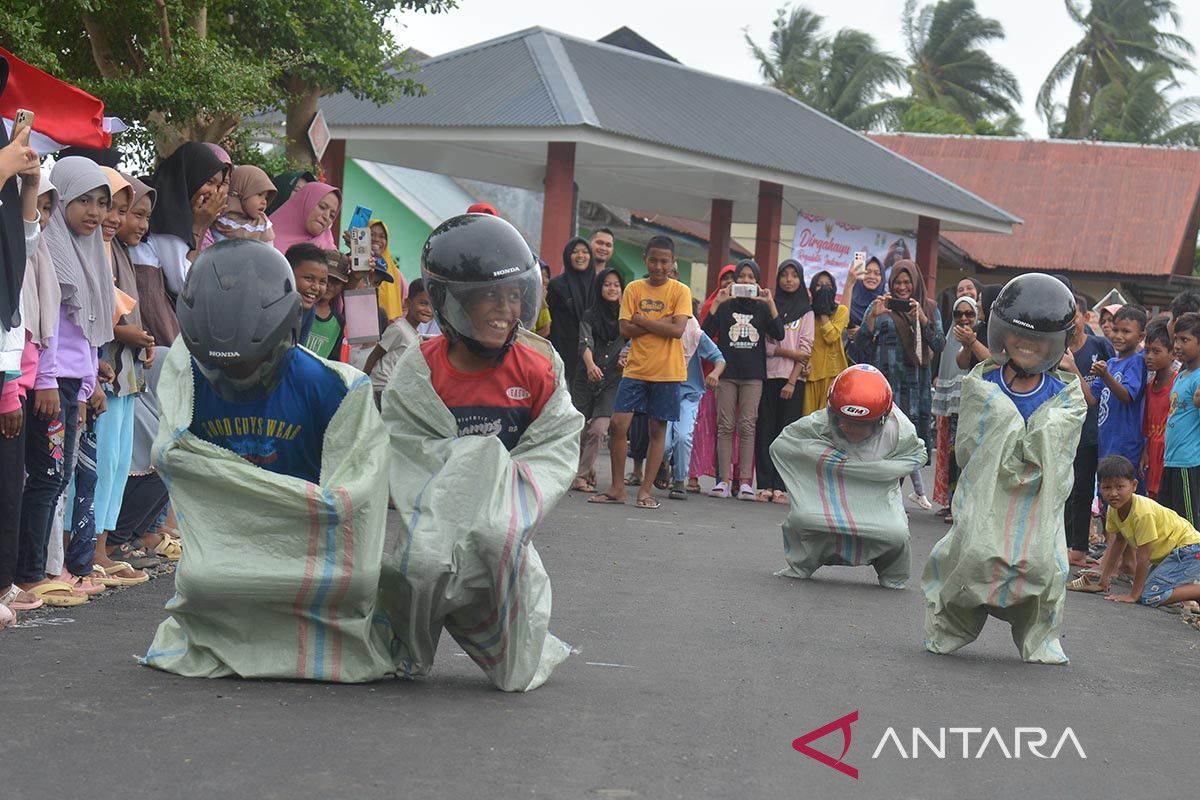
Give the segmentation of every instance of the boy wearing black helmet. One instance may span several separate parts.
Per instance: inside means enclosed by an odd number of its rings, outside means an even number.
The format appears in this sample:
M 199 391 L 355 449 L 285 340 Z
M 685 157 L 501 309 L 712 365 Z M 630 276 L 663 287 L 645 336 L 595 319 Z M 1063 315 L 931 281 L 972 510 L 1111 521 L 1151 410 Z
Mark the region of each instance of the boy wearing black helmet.
M 380 402 L 391 445 L 390 490 L 403 526 L 394 551 L 384 559 L 380 603 L 396 628 L 396 667 L 407 676 L 430 671 L 443 626 L 502 691 L 526 691 L 539 687 L 571 650 L 548 631 L 552 602 L 550 581 L 530 538 L 538 523 L 565 493 L 578 465 L 582 416 L 572 407 L 561 360 L 548 342 L 530 333 L 542 299 L 542 278 L 536 258 L 518 231 L 500 217 L 478 212 L 451 218 L 435 228 L 421 251 L 422 278 L 443 335 L 404 351 Z
M 933 549 L 921 583 L 927 601 L 925 649 L 944 655 L 977 639 L 989 614 L 1008 621 L 1024 661 L 1065 665 L 1068 661 L 1059 642 L 1067 571 L 1062 509 L 1074 482 L 1071 459 L 1062 457 L 1075 451 L 1087 408 L 1078 373 L 1054 370 L 1065 362 L 1076 322 L 1076 302 L 1066 286 L 1050 276 L 1028 273 L 1007 283 L 991 307 L 987 330 L 990 355 L 963 380 L 956 454 L 962 473 L 952 501 L 953 526 Z
M 195 261 L 177 301 L 181 335 L 167 356 L 157 393 L 161 415 L 152 460 L 165 479 L 188 547 L 176 572 L 176 593 L 143 664 L 186 676 L 329 680 L 347 682 L 374 681 L 397 671 L 392 660 L 393 630 L 376 612 L 387 505 L 387 443 L 368 379 L 351 366 L 322 359 L 298 346 L 301 301 L 288 260 L 270 245 L 247 239 L 229 239 L 206 249 Z

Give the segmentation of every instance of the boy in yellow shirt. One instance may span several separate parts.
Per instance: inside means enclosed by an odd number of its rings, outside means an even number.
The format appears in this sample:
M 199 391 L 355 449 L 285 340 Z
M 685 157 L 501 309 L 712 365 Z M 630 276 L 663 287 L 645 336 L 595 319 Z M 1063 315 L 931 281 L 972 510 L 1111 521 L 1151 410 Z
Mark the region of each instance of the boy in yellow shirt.
M 1200 600 L 1200 535 L 1189 522 L 1173 511 L 1144 496 L 1135 494 L 1138 485 L 1135 468 L 1127 458 L 1115 454 L 1100 461 L 1098 471 L 1100 494 L 1108 506 L 1105 530 L 1116 535 L 1102 560 L 1099 581 L 1086 574 L 1068 587 L 1077 591 L 1107 592 L 1110 578 L 1117 569 L 1127 547 L 1134 547 L 1136 566 L 1131 592 L 1124 595 L 1108 595 L 1106 599 L 1124 603 L 1140 602 L 1151 607 Z
M 661 505 L 650 493 L 664 454 L 667 423 L 678 421 L 681 386 L 688 376 L 681 339 L 688 318 L 692 316 L 691 292 L 686 285 L 669 277 L 676 262 L 674 244 L 669 237 L 658 235 L 650 238 L 645 247 L 644 261 L 649 277 L 629 283 L 622 296 L 619 325 L 621 337 L 630 338 L 630 350 L 617 393 L 610 428 L 610 445 L 612 484 L 608 490 L 589 498 L 590 503 L 623 504 L 627 501 L 623 477 L 627 451 L 626 437 L 634 413 L 645 413 L 648 422 L 649 444 L 643 480 L 637 494 L 636 507 L 655 510 Z

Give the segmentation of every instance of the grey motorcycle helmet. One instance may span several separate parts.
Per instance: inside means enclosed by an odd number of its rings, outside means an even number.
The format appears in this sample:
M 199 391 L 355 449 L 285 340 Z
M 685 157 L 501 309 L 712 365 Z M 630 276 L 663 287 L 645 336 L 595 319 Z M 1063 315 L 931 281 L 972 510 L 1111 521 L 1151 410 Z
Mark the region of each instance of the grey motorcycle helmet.
M 301 324 L 301 302 L 290 265 L 282 254 L 266 243 L 242 239 L 229 239 L 210 246 L 196 260 L 177 299 L 176 311 L 183 339 L 200 372 L 222 399 L 238 405 L 253 402 L 266 397 L 280 382 L 287 355 L 297 345 Z

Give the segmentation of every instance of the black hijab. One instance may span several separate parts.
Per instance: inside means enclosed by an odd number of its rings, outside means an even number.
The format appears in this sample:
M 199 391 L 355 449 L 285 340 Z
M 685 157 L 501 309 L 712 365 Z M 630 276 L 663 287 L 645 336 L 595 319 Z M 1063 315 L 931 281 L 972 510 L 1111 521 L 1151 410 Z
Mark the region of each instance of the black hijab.
M 820 271 L 814 275 L 810 282 L 809 290 L 811 297 L 812 309 L 815 315 L 821 315 L 832 316 L 837 310 L 836 292 L 836 280 L 829 271 Z M 828 276 L 834 287 L 817 288 L 818 282 L 822 276 Z
M 20 324 L 20 301 L 25 272 L 26 259 L 21 195 L 15 175 L 0 187 L 0 244 L 0 320 L 5 328 L 14 329 Z M 7 83 L 9 68 L 7 60 L 0 57 L 0 94 L 2 94 Z M 9 139 L 4 126 L 0 124 L 0 149 L 9 144 Z
M 625 285 L 623 278 L 616 268 L 606 268 L 597 275 L 594 284 L 594 301 L 585 314 L 585 318 L 591 325 L 593 336 L 598 346 L 610 343 L 620 338 L 619 320 L 621 301 L 607 301 L 602 296 L 602 287 L 607 275 L 616 274 L 623 292 Z
M 782 325 L 786 326 L 802 317 L 811 310 L 811 304 L 809 294 L 803 283 L 803 272 L 802 267 L 796 259 L 787 259 L 779 265 L 776 279 L 775 302 Z M 786 292 L 781 288 L 780 278 L 785 269 L 791 269 L 796 272 L 799 282 L 799 288 L 793 292 Z
M 194 221 L 191 204 L 191 199 L 209 179 L 219 172 L 226 172 L 229 168 L 204 143 L 188 141 L 184 143 L 159 164 L 154 174 L 144 181 L 156 190 L 157 198 L 155 209 L 150 219 L 150 234 L 166 234 L 175 236 L 187 243 L 192 243 Z
M 318 178 L 310 171 L 288 171 L 272 177 L 272 182 L 276 189 L 276 195 L 269 205 L 265 212 L 268 216 L 273 213 L 291 197 L 299 180 L 303 179 L 307 182 L 316 182 Z
M 575 237 L 566 244 L 563 253 L 563 272 L 551 281 L 551 289 L 556 288 L 559 293 L 572 301 L 575 313 L 581 319 L 586 310 L 592 306 L 596 296 L 595 292 L 598 285 L 595 280 L 594 265 L 594 258 L 588 241 L 581 237 Z M 581 243 L 587 248 L 588 258 L 587 266 L 582 270 L 575 270 L 570 256 L 575 247 Z

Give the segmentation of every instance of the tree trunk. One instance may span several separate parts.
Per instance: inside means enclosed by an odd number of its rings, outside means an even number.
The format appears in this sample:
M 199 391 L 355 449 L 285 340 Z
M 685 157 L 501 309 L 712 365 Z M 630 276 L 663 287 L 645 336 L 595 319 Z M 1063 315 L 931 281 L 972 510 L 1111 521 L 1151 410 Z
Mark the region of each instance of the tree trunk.
M 229 116 L 193 120 L 185 124 L 167 123 L 162 113 L 157 111 L 147 113 L 147 122 L 154 126 L 156 133 L 156 149 L 160 158 L 167 157 L 186 141 L 218 142 L 230 133 L 240 122 L 240 118 Z
M 321 89 L 302 85 L 297 80 L 289 79 L 285 132 L 286 138 L 286 154 L 289 159 L 304 164 L 316 164 L 316 159 L 308 140 L 307 131 L 317 110 L 318 101 L 325 94 Z

